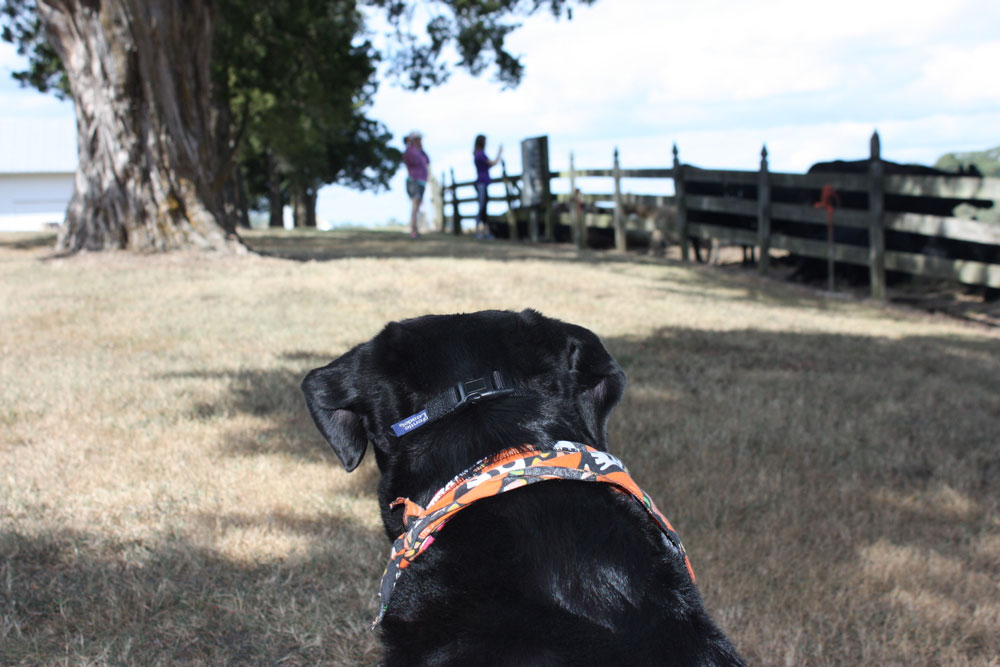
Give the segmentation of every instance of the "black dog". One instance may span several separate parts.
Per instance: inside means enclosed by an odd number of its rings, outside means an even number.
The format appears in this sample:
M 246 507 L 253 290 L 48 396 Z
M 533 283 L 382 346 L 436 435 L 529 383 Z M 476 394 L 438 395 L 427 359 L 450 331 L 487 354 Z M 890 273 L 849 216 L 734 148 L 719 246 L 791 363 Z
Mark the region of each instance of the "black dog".
M 743 665 L 734 648 L 705 612 L 680 543 L 647 502 L 622 490 L 627 486 L 594 474 L 616 469 L 617 460 L 607 454 L 607 420 L 624 392 L 626 376 L 592 331 L 526 310 L 423 317 L 388 324 L 372 341 L 359 345 L 325 367 L 311 371 L 301 384 L 313 419 L 348 471 L 357 468 L 370 441 L 381 473 L 378 496 L 385 531 L 396 544 L 383 586 L 381 623 L 385 665 Z M 518 490 L 471 501 L 432 531 L 397 539 L 422 520 L 418 513 L 442 495 L 482 489 L 490 467 L 513 470 L 513 476 L 492 486 L 516 486 Z M 547 461 L 568 457 L 584 463 L 555 480 Z M 529 455 L 542 464 L 537 484 L 523 480 Z

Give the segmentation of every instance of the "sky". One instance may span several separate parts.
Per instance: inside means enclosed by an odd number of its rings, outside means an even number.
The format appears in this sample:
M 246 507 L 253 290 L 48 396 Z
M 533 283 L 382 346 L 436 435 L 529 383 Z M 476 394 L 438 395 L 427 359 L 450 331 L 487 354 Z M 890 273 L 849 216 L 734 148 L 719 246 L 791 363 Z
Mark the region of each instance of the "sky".
M 766 143 L 772 171 L 803 171 L 817 161 L 866 158 L 872 131 L 879 130 L 884 159 L 931 164 L 943 153 L 1000 147 L 1000 3 L 995 0 L 843 0 L 833 3 L 774 0 L 705 0 L 683 3 L 664 0 L 599 0 L 591 7 L 574 7 L 572 20 L 556 20 L 542 10 L 508 37 L 508 49 L 522 58 L 526 73 L 520 87 L 505 91 L 487 72 L 477 79 L 456 69 L 447 84 L 427 92 L 408 92 L 384 78 L 368 115 L 382 121 L 399 140 L 412 129 L 421 130 L 435 176 L 454 170 L 459 181 L 473 179 L 472 146 L 475 135 L 486 134 L 491 155 L 502 143 L 509 173 L 520 172 L 520 141 L 547 134 L 552 170 L 567 169 L 571 150 L 578 168 L 608 168 L 616 147 L 626 168 L 670 166 L 675 142 L 684 162 L 707 168 L 758 169 L 761 149 Z M 71 104 L 17 86 L 8 73 L 22 65 L 11 45 L 0 44 L 0 126 L 18 127 L 17 136 L 45 135 L 3 146 L 0 167 L 12 161 L 37 159 L 38 146 L 44 146 L 52 158 L 73 154 L 73 117 Z M 374 225 L 408 217 L 403 167 L 386 193 L 359 193 L 332 185 L 320 191 L 317 216 L 328 223 Z M 669 183 L 624 182 L 626 192 L 669 193 Z M 582 182 L 582 190 L 610 192 L 608 183 Z

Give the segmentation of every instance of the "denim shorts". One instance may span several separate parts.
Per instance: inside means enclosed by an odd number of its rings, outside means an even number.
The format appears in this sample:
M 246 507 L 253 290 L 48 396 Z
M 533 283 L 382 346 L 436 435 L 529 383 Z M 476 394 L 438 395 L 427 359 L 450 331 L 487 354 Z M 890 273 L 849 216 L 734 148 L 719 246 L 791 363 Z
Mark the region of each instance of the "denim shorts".
M 426 186 L 426 182 L 408 177 L 406 181 L 406 190 L 410 199 L 418 199 L 422 200 L 423 198 Z

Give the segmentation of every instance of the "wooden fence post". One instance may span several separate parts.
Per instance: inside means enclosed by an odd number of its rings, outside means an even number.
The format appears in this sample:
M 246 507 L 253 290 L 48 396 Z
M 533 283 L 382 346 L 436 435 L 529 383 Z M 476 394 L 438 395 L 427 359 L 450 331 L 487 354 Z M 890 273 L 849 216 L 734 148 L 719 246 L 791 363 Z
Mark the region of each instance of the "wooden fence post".
M 501 159 L 502 176 L 505 193 L 505 198 L 507 206 L 506 218 L 509 232 L 508 235 L 509 240 L 517 240 L 518 236 L 517 224 L 513 209 L 510 184 L 510 180 L 506 171 L 505 161 Z
M 447 190 L 445 177 L 445 173 L 443 171 L 439 182 L 440 198 L 438 202 L 438 214 L 440 221 L 440 232 L 444 233 L 446 230 L 445 207 L 445 199 Z
M 619 152 L 616 146 L 614 150 L 613 159 L 614 199 L 614 216 L 613 216 L 615 235 L 615 244 L 616 250 L 624 252 L 626 249 L 626 237 L 623 210 L 621 191 L 621 180 L 619 156 Z
M 545 189 L 543 193 L 543 211 L 545 230 L 545 241 L 555 241 L 555 223 L 551 191 L 551 182 L 552 176 L 549 167 L 547 159 L 544 167 L 545 169 Z
M 690 242 L 688 232 L 688 219 L 685 195 L 684 174 L 684 167 L 679 159 L 679 151 L 675 142 L 673 148 L 673 174 L 675 194 L 675 200 L 677 211 L 677 228 L 680 238 L 682 261 L 689 261 L 690 249 Z
M 442 186 L 442 206 L 443 212 L 447 210 L 448 201 L 447 200 L 449 194 L 450 188 L 447 181 L 446 172 L 442 172 L 442 178 L 441 182 Z M 441 231 L 443 233 L 447 232 L 449 218 L 445 212 L 442 216 Z
M 571 150 L 569 159 L 570 185 L 570 212 L 573 240 L 577 249 L 584 249 L 586 245 L 586 237 L 582 217 L 582 204 L 579 191 L 576 186 L 576 175 L 574 155 Z
M 461 235 L 461 219 L 459 213 L 459 209 L 457 187 L 454 171 L 453 167 L 450 171 L 452 184 L 451 184 L 453 213 L 452 220 L 453 234 L 457 235 Z
M 884 214 L 884 167 L 880 155 L 880 139 L 876 130 L 872 135 L 870 144 L 871 150 L 869 165 L 869 253 L 871 294 L 873 299 L 886 301 Z
M 758 270 L 761 275 L 765 275 L 769 269 L 769 255 L 771 236 L 770 201 L 771 195 L 769 183 L 768 160 L 768 153 L 765 144 L 762 148 L 761 154 L 760 169 L 758 180 L 758 234 L 759 256 Z

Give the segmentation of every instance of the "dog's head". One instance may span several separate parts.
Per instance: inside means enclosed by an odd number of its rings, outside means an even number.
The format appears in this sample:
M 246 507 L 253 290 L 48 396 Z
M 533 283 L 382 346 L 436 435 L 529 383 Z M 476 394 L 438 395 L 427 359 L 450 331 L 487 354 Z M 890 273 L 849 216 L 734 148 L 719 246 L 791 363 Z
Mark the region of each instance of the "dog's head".
M 542 316 L 534 310 L 518 312 L 492 311 L 455 315 L 432 315 L 388 324 L 373 340 L 359 345 L 326 366 L 309 372 L 302 384 L 309 411 L 319 429 L 348 472 L 358 467 L 371 441 L 382 476 L 379 495 L 384 504 L 401 495 L 415 499 L 429 493 L 480 458 L 523 443 L 546 445 L 562 439 L 575 440 L 606 450 L 608 417 L 624 391 L 626 376 L 595 334 L 585 328 Z M 432 399 L 460 383 L 487 376 L 498 370 L 519 388 L 517 395 L 479 403 L 397 437 L 391 425 L 424 409 Z

